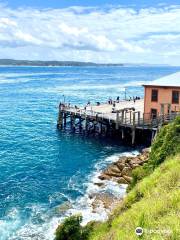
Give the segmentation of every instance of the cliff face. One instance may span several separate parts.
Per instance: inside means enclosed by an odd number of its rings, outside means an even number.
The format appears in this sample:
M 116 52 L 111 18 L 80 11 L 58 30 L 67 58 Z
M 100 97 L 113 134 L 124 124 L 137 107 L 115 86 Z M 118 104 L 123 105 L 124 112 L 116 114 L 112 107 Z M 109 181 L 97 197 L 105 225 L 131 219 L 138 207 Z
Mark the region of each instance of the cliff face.
M 110 217 L 108 222 L 104 223 L 97 223 L 94 225 L 89 238 L 91 240 L 119 240 L 117 239 L 129 240 L 140 239 L 135 232 L 136 227 L 141 227 L 140 231 L 143 231 L 142 239 L 180 239 L 180 223 L 179 219 L 180 215 L 180 186 L 179 188 L 180 180 L 180 118 L 177 118 L 174 123 L 168 125 L 163 128 L 152 146 L 152 150 L 150 154 L 149 161 L 142 166 L 134 170 L 133 175 L 133 181 L 129 189 L 131 189 L 124 200 L 113 212 Z

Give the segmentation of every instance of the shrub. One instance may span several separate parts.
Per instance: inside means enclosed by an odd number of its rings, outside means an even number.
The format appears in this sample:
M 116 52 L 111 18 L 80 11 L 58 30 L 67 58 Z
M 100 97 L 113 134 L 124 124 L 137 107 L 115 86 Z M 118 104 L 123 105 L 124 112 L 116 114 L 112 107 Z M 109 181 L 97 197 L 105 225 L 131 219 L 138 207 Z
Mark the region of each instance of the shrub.
M 60 224 L 56 230 L 56 236 L 55 240 L 84 240 L 88 239 L 89 234 L 91 229 L 92 228 L 88 225 L 84 227 L 81 226 L 82 218 L 82 216 L 80 215 L 76 215 L 66 218 L 62 224 Z
M 151 151 L 148 163 L 144 165 L 133 170 L 132 175 L 133 179 L 131 184 L 129 185 L 128 190 L 128 191 L 132 189 L 136 184 L 137 182 L 141 180 L 146 176 L 147 176 L 158 166 L 163 162 L 164 162 L 167 157 L 173 155 L 180 152 L 180 117 L 177 117 L 173 122 L 163 127 L 158 134 L 153 144 L 152 143 Z
M 171 155 L 175 155 L 178 152 L 180 152 L 180 117 L 177 117 L 174 122 L 168 125 L 163 127 L 161 130 L 152 146 L 152 150 L 150 155 L 149 164 L 150 165 L 154 168 L 155 168 L 164 161 L 167 157 Z

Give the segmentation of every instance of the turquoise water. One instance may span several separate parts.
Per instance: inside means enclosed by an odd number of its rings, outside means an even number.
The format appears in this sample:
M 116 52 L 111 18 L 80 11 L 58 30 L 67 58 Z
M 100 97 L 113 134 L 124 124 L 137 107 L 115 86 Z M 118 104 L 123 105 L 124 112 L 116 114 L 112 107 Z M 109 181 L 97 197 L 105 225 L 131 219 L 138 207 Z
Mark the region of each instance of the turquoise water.
M 122 146 L 117 142 L 88 138 L 75 134 L 71 134 L 67 131 L 63 132 L 57 131 L 56 124 L 59 101 L 63 100 L 65 95 L 66 101 L 76 104 L 85 104 L 89 99 L 91 102 L 101 101 L 105 101 L 110 97 L 124 97 L 124 87 L 126 87 L 128 96 L 138 95 L 143 97 L 143 92 L 142 83 L 175 72 L 180 69 L 169 67 L 57 67 L 0 67 L 0 240 L 45 239 L 53 239 L 53 232 L 58 222 L 68 213 L 60 211 L 58 207 L 63 203 L 68 203 L 70 208 L 69 212 L 81 211 L 85 219 L 100 219 L 103 214 L 91 214 L 87 204 L 88 200 L 87 193 L 96 190 L 93 183 L 96 174 L 110 162 L 115 160 L 121 153 L 125 154 L 135 150 Z M 116 190 L 123 193 L 124 189 L 119 189 L 115 186 Z

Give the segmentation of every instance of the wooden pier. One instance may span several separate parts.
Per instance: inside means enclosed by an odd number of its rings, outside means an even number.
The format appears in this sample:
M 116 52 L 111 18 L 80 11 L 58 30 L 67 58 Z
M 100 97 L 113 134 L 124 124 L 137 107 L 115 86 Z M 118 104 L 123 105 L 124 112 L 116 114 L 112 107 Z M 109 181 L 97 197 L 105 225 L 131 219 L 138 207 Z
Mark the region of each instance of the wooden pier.
M 144 113 L 144 99 L 133 101 L 120 101 L 113 104 L 103 104 L 91 105 L 84 107 L 80 107 L 68 105 L 64 103 L 59 105 L 59 112 L 58 116 L 57 127 L 60 129 L 66 128 L 67 123 L 73 131 L 77 130 L 81 132 L 88 133 L 92 133 L 105 136 L 110 135 L 114 133 L 122 139 L 126 139 L 127 135 L 130 135 L 131 143 L 133 146 L 136 142 L 137 131 L 139 131 L 143 134 L 146 130 L 151 133 L 151 140 L 153 140 L 157 132 L 163 125 L 168 123 L 175 119 L 176 115 L 180 115 L 180 112 L 170 112 L 167 115 L 161 114 L 155 117 Z

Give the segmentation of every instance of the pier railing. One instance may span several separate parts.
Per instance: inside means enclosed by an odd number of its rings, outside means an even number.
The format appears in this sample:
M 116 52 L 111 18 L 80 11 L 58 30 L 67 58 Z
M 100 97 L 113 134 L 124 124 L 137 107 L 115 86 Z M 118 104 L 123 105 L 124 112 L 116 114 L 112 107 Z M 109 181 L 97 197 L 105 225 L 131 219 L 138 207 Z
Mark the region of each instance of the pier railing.
M 131 109 L 125 109 L 119 110 L 112 112 L 101 112 L 95 111 L 92 109 L 73 107 L 64 104 L 60 106 L 60 111 L 70 115 L 74 115 L 85 119 L 87 118 L 91 120 L 102 121 L 106 121 L 110 123 L 115 123 L 116 125 L 116 129 L 117 129 L 121 126 L 127 127 L 144 128 L 154 129 L 159 127 L 174 120 L 176 116 L 180 115 L 180 112 L 171 112 L 167 114 L 159 114 L 155 116 L 151 114 L 143 113 L 139 111 L 134 111 Z

